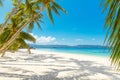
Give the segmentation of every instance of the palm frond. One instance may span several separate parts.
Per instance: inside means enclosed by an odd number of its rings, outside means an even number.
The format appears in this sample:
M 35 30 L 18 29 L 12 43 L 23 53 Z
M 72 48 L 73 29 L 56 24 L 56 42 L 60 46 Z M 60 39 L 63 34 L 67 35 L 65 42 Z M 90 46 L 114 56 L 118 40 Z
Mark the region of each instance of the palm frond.
M 53 7 L 51 7 L 54 12 L 58 15 L 60 16 L 60 14 L 54 5 L 51 6 Z
M 42 28 L 39 22 L 37 20 L 36 23 L 39 29 L 42 30 Z
M 50 5 L 48 5 L 47 8 L 48 13 L 48 17 L 49 17 L 52 23 L 53 25 L 54 23 L 53 16 L 52 15 L 52 11 L 50 7 Z
M 30 41 L 35 42 L 36 40 L 33 36 L 28 33 L 24 32 L 21 32 L 20 35 L 20 37 L 26 40 Z
M 35 38 L 27 32 L 27 33 L 22 30 L 27 27 L 28 27 L 30 32 L 34 27 L 35 22 L 37 24 L 39 28 L 41 28 L 40 23 L 40 22 L 42 19 L 42 10 L 43 12 L 44 8 L 47 8 L 48 14 L 49 17 L 52 23 L 54 24 L 53 16 L 52 15 L 52 11 L 53 11 L 57 14 L 59 15 L 59 12 L 58 11 L 60 10 L 64 12 L 67 12 L 61 7 L 56 2 L 55 4 L 55 0 L 22 0 L 24 1 L 20 0 L 11 0 L 13 1 L 13 5 L 15 8 L 13 10 L 11 14 L 12 16 L 8 17 L 5 25 L 10 31 L 10 33 L 12 36 L 4 43 L 2 47 L 0 47 L 0 52 L 3 53 L 2 55 L 3 57 L 4 53 L 4 52 L 10 48 L 11 46 L 11 49 L 15 49 L 16 50 L 21 47 L 23 42 L 25 45 L 24 41 L 27 40 L 34 42 L 35 42 Z M 5 27 L 2 27 L 1 31 L 4 31 Z M 18 38 L 20 42 L 20 38 L 22 43 L 18 42 Z M 18 43 L 19 43 L 19 45 L 15 44 Z M 15 48 L 13 47 L 18 46 Z M 8 23 L 8 20 L 10 22 Z M 7 25 L 9 24 L 10 24 L 11 25 Z M 14 15 L 12 15 L 13 13 Z
M 3 33 L 1 34 L 0 35 L 0 44 L 2 44 L 6 42 L 9 38 L 10 32 L 12 32 L 8 29 L 5 29 Z
M 112 52 L 110 59 L 111 59 L 111 63 L 115 68 L 116 70 L 120 70 L 120 0 L 105 0 L 101 3 L 104 3 L 104 9 L 102 10 L 106 11 L 104 10 L 108 10 L 108 15 L 107 13 L 105 27 L 108 31 L 106 35 L 106 39 L 105 40 L 107 41 L 104 41 L 108 44 L 106 45 L 109 45 L 111 49 L 111 54 Z
M 29 45 L 26 43 L 24 39 L 20 38 L 16 39 L 16 40 L 19 44 L 20 42 L 20 48 L 29 48 Z
M 34 23 L 33 22 L 29 24 L 27 28 L 27 32 L 31 32 L 32 31 L 34 27 Z
M 67 14 L 67 11 L 58 4 L 56 2 L 52 1 L 53 6 L 57 9 L 62 11 Z

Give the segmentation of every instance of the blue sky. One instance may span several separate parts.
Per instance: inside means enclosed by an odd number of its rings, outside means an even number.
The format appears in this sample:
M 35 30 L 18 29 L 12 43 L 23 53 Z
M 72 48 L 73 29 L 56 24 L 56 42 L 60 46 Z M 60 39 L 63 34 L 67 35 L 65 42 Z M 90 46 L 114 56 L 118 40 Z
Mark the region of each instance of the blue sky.
M 43 14 L 45 14 L 44 19 L 44 23 L 41 24 L 42 28 L 42 30 L 38 29 L 36 25 L 35 26 L 34 30 L 32 31 L 32 35 L 34 35 L 37 39 L 37 44 L 53 44 L 70 45 L 80 45 L 78 44 L 85 45 L 103 45 L 104 40 L 105 36 L 105 32 L 106 32 L 104 28 L 105 16 L 106 15 L 102 13 L 102 7 L 100 5 L 101 0 L 59 0 L 58 3 L 67 10 L 68 14 L 67 15 L 61 12 L 61 16 L 58 16 L 53 13 L 55 23 L 53 26 L 48 18 L 46 13 Z M 4 22 L 5 17 L 5 13 L 11 10 L 11 2 L 6 0 L 5 0 L 4 5 L 4 7 L 0 8 L 0 10 L 1 20 L 0 18 L 1 23 Z

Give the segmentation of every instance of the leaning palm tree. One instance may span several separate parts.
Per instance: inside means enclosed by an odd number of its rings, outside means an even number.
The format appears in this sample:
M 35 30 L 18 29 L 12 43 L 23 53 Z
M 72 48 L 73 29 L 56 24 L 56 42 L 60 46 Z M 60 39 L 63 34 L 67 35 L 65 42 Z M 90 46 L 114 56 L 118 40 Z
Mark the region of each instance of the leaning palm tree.
M 14 52 L 18 50 L 19 48 L 23 48 L 28 49 L 28 50 L 30 54 L 30 47 L 28 43 L 26 43 L 26 41 L 30 41 L 35 42 L 35 38 L 29 33 L 22 31 L 18 37 L 17 36 L 17 40 L 16 38 L 11 46 L 9 46 L 8 50 Z M 3 33 L 0 35 L 0 46 L 1 48 L 4 44 L 4 43 L 8 41 L 13 34 L 14 36 L 15 30 L 18 28 L 14 27 L 14 23 L 12 24 L 7 25 L 10 27 L 4 29 Z M 3 57 L 5 53 L 5 49 L 3 53 L 1 56 Z M 7 47 L 7 46 L 6 45 L 6 47 Z
M 24 32 L 22 31 L 18 37 L 14 42 L 8 49 L 9 50 L 13 52 L 18 51 L 18 49 L 23 48 L 28 50 L 29 54 L 31 53 L 29 44 L 25 41 L 28 41 L 35 42 L 36 39 L 30 34 L 26 32 Z M 1 55 L 4 56 L 4 55 L 5 54 Z
M 41 12 L 46 8 L 48 12 L 48 15 L 50 19 L 52 22 L 53 24 L 54 22 L 53 23 L 52 13 L 52 9 L 55 13 L 59 14 L 58 10 L 62 10 L 62 11 L 66 12 L 61 6 L 60 8 L 60 4 L 59 6 L 54 0 L 25 0 L 25 3 L 22 3 L 20 6 L 18 11 L 22 11 L 23 13 L 21 16 L 25 19 L 17 26 L 15 27 L 19 27 L 19 28 L 13 36 L 0 48 L 0 52 L 4 52 L 5 51 L 12 45 L 14 41 L 26 26 L 33 22 L 36 22 L 36 20 L 38 24 L 38 21 L 41 17 Z
M 30 51 L 30 47 L 28 43 L 25 41 L 30 41 L 35 42 L 35 38 L 30 34 L 25 32 L 21 32 L 19 36 L 18 36 L 16 40 L 14 40 L 13 44 L 10 46 L 9 46 L 8 50 L 14 52 L 18 50 L 19 48 L 23 48 L 28 50 L 29 53 L 32 53 Z M 1 44 L 0 45 L 1 46 L 2 46 L 4 42 L 5 43 L 10 37 L 11 36 L 14 34 L 10 29 L 5 29 L 5 32 L 4 30 L 3 34 L 0 35 L 0 43 L 3 43 Z M 1 56 L 3 57 L 5 53 L 5 50 Z M 5 35 L 7 36 L 4 36 Z
M 116 68 L 114 69 L 120 70 L 120 0 L 103 0 L 102 3 L 104 6 L 104 11 L 107 10 L 108 12 L 106 19 L 105 28 L 107 28 L 108 31 L 106 37 L 105 42 L 106 40 L 108 47 L 109 45 L 111 49 L 111 53 L 112 53 L 110 58 L 112 65 Z
M 14 3 L 16 2 L 16 5 L 15 3 L 16 7 L 12 9 L 12 10 L 9 14 L 5 22 L 1 25 L 0 30 L 0 35 L 2 33 L 5 28 L 6 28 L 7 24 L 15 13 L 18 9 L 20 5 L 22 2 L 22 0 L 20 0 L 17 2 L 15 1 L 17 0 L 13 0 L 13 4 Z M 0 0 L 0 4 L 2 5 L 2 0 Z

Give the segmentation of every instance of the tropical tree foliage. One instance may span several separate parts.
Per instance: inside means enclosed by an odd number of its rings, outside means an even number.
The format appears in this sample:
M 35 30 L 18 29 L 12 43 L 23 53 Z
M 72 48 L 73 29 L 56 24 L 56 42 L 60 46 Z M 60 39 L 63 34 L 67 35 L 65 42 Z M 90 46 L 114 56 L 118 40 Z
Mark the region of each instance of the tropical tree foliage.
M 10 13 L 7 17 L 6 21 L 1 25 L 0 30 L 0 34 L 1 34 L 7 25 L 7 24 L 12 17 L 15 13 L 19 7 L 22 1 L 23 0 L 19 0 L 17 6 L 15 8 L 14 7 Z M 2 4 L 2 0 L 0 3 Z M 16 0 L 12 0 L 14 1 Z
M 0 6 L 3 6 L 3 0 L 0 0 Z
M 22 47 L 22 43 L 18 42 L 21 44 L 19 45 L 17 45 L 16 49 L 14 47 L 18 41 L 19 40 L 21 40 L 21 42 L 24 42 L 25 45 L 24 39 L 25 40 L 22 36 L 21 38 L 20 35 L 23 34 L 23 30 L 24 28 L 28 28 L 28 31 L 30 31 L 34 28 L 34 24 L 37 24 L 39 28 L 41 28 L 40 23 L 42 21 L 42 17 L 43 17 L 42 11 L 45 9 L 47 10 L 48 16 L 53 24 L 54 24 L 54 21 L 52 16 L 52 12 L 53 10 L 56 14 L 60 15 L 59 10 L 60 10 L 66 13 L 66 12 L 61 6 L 57 4 L 55 0 L 22 0 L 24 1 L 20 0 L 13 0 L 14 6 L 15 6 L 15 10 L 14 10 L 9 14 L 7 19 L 6 22 L 1 25 L 1 29 L 0 29 L 1 34 L 0 34 L 1 36 L 5 34 L 5 32 L 9 34 L 8 36 L 8 37 L 3 38 L 5 39 L 4 41 L 6 42 L 1 42 L 0 47 L 0 52 L 2 55 L 3 56 L 6 50 L 13 50 L 18 50 L 18 48 Z M 11 33 L 13 34 L 10 35 L 10 33 Z M 25 36 L 25 31 L 24 34 Z M 27 32 L 26 34 L 28 35 Z M 7 30 L 9 31 L 6 31 Z
M 14 40 L 13 44 L 8 47 L 8 50 L 14 52 L 18 50 L 20 48 L 24 48 L 28 49 L 28 50 L 30 54 L 30 47 L 28 43 L 26 43 L 26 41 L 30 41 L 35 42 L 35 38 L 30 34 L 23 31 L 22 31 L 18 37 Z M 0 35 L 0 44 L 1 42 L 0 47 L 4 45 L 4 43 L 8 41 L 11 36 L 14 35 L 14 28 L 10 28 L 13 27 L 10 25 L 8 25 L 12 27 L 6 28 L 5 28 L 4 32 Z M 5 50 L 2 55 L 3 57 L 5 53 Z M 6 45 L 6 47 L 7 47 L 7 46 Z
M 18 15 L 20 14 L 15 14 L 11 19 L 11 21 L 10 22 L 4 30 L 2 34 L 0 36 L 0 41 L 1 45 L 0 43 L 0 48 L 14 35 L 19 28 L 20 27 L 15 27 L 20 24 L 23 19 L 22 16 Z M 30 41 L 35 42 L 35 38 L 33 36 L 26 32 L 22 31 L 15 40 L 12 44 L 11 46 L 6 46 L 7 49 L 13 52 L 18 50 L 20 48 L 27 48 L 29 52 L 31 51 L 29 51 L 30 47 L 25 41 L 27 40 Z M 4 56 L 5 51 L 4 49 L 2 56 Z
M 113 66 L 116 68 L 114 69 L 120 70 L 120 0 L 103 0 L 102 3 L 104 6 L 104 11 L 107 10 L 108 12 L 107 16 L 106 17 L 105 29 L 106 27 L 108 31 L 106 37 L 105 41 L 106 41 L 108 46 L 110 46 L 111 50 L 112 53 L 110 58 Z
M 44 14 L 42 14 L 42 11 L 46 9 L 48 16 L 51 22 L 54 24 L 53 16 L 52 15 L 52 11 L 56 13 L 58 15 L 60 15 L 59 11 L 62 11 L 66 13 L 66 12 L 61 6 L 57 4 L 55 0 L 11 0 L 13 1 L 13 5 L 14 7 L 11 12 L 7 15 L 7 19 L 6 20 L 0 27 L 0 53 L 1 53 L 3 57 L 6 50 L 14 51 L 13 52 L 19 49 L 20 48 L 27 48 L 29 51 L 30 46 L 25 42 L 27 40 L 35 42 L 35 38 L 31 35 L 29 33 L 34 27 L 34 23 L 35 25 L 36 23 L 41 30 L 40 22 L 41 24 L 42 19 L 44 16 Z M 107 10 L 108 12 L 106 19 L 105 28 L 109 29 L 108 30 L 105 41 L 106 41 L 107 45 L 110 46 L 112 54 L 111 55 L 110 60 L 111 58 L 112 65 L 114 65 L 117 70 L 119 69 L 120 71 L 120 0 L 103 0 L 102 3 L 104 6 L 104 11 Z M 27 28 L 28 30 L 28 32 L 23 31 L 24 28 Z M 2 1 L 4 0 L 0 0 L 0 6 L 2 6 Z

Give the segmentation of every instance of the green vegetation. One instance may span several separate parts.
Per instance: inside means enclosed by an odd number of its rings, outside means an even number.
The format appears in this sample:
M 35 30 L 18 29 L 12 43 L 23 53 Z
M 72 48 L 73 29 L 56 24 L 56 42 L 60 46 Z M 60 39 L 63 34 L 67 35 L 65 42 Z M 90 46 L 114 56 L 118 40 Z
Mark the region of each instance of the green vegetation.
M 65 14 L 66 12 L 61 6 L 57 4 L 55 0 L 12 0 L 14 8 L 13 8 L 11 12 L 7 14 L 7 16 L 6 21 L 2 24 L 0 26 L 0 52 L 1 56 L 5 56 L 4 55 L 7 50 L 13 51 L 12 52 L 16 51 L 20 48 L 27 48 L 30 53 L 30 49 L 29 44 L 26 43 L 26 40 L 29 41 L 35 42 L 35 38 L 29 33 L 34 27 L 34 23 L 35 25 L 36 23 L 41 30 L 41 26 L 40 25 L 44 16 L 42 13 L 43 10 L 46 10 L 48 14 L 48 16 L 51 22 L 54 24 L 54 21 L 52 15 L 52 11 L 53 11 L 58 15 L 60 15 L 59 10 L 63 11 Z M 108 30 L 105 41 L 106 41 L 107 45 L 110 46 L 112 53 L 111 57 L 110 57 L 112 64 L 113 65 L 114 65 L 117 70 L 120 69 L 120 33 L 120 0 L 103 0 L 102 3 L 104 5 L 104 9 L 103 11 L 107 10 L 108 12 L 106 19 L 105 28 L 108 29 Z M 3 0 L 0 0 L 0 6 L 4 5 L 3 4 Z M 27 28 L 28 32 L 24 32 L 23 29 L 24 29 Z
M 106 17 L 105 29 L 106 27 L 108 31 L 107 33 L 106 38 L 105 40 L 108 46 L 110 46 L 112 54 L 110 58 L 113 66 L 116 68 L 114 69 L 120 70 L 120 0 L 103 0 L 102 3 L 104 6 L 104 11 L 107 10 L 108 12 L 107 16 Z
M 13 52 L 19 49 L 20 48 L 27 48 L 30 53 L 29 46 L 25 41 L 26 40 L 32 41 L 35 42 L 35 38 L 31 35 L 28 33 L 34 28 L 34 24 L 37 24 L 39 28 L 41 28 L 40 24 L 42 20 L 43 16 L 44 18 L 44 14 L 42 14 L 42 12 L 45 8 L 48 14 L 48 16 L 53 24 L 54 24 L 54 21 L 52 15 L 52 11 L 53 11 L 58 15 L 60 15 L 59 10 L 60 10 L 66 13 L 66 11 L 59 5 L 54 1 L 56 0 L 24 0 L 26 1 L 18 0 L 11 0 L 13 1 L 13 5 L 14 7 L 10 13 L 8 13 L 6 21 L 2 24 L 1 23 L 0 32 L 0 52 L 1 56 L 5 56 L 4 55 L 7 49 L 8 50 L 9 50 Z M 28 32 L 24 32 L 23 29 L 26 28 L 28 29 Z M 2 5 L 2 2 L 1 3 Z

